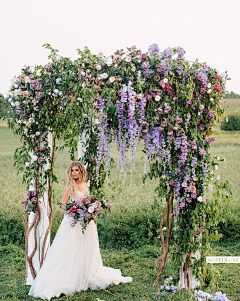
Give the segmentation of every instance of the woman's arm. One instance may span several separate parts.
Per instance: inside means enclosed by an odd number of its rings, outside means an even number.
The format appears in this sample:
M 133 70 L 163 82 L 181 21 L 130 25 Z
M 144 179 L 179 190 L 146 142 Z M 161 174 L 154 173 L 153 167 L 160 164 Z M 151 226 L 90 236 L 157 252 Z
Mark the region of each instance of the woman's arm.
M 62 204 L 61 209 L 67 210 L 66 209 L 66 205 L 69 199 L 69 189 L 66 187 L 63 193 L 63 194 L 61 202 Z

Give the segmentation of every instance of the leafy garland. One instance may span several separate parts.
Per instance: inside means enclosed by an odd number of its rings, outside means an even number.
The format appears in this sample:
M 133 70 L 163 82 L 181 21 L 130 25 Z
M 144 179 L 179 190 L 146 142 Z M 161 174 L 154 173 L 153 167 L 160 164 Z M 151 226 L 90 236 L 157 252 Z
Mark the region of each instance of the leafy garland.
M 189 62 L 184 57 L 185 52 L 181 47 L 168 48 L 161 52 L 156 44 L 151 45 L 147 53 L 143 53 L 135 46 L 117 51 L 108 58 L 101 53 L 95 56 L 85 47 L 83 51 L 78 49 L 79 58 L 74 61 L 58 56 L 58 51 L 45 43 L 45 48 L 50 49 L 49 63 L 35 68 L 25 67 L 21 75 L 14 79 L 8 100 L 16 116 L 8 123 L 16 134 L 20 134 L 24 145 L 15 152 L 15 163 L 20 171 L 24 171 L 24 181 L 29 182 L 35 178 L 38 198 L 42 194 L 48 181 L 53 182 L 57 179 L 53 173 L 53 162 L 54 158 L 47 141 L 47 132 L 52 131 L 54 135 L 53 140 L 63 138 L 70 151 L 72 160 L 77 147 L 77 137 L 85 132 L 87 138 L 85 155 L 83 161 L 87 166 L 92 188 L 98 190 L 102 187 L 111 161 L 111 150 L 109 144 L 115 139 L 121 160 L 122 171 L 126 168 L 126 156 L 129 148 L 131 153 L 131 168 L 134 168 L 134 158 L 137 145 L 143 139 L 145 157 L 149 160 L 150 171 L 145 175 L 143 180 L 155 178 L 159 179 L 158 191 L 160 199 L 166 200 L 167 208 L 161 219 L 160 230 L 162 245 L 162 255 L 156 262 L 155 267 L 162 261 L 155 285 L 158 281 L 166 262 L 171 237 L 174 247 L 174 258 L 176 267 L 182 266 L 185 277 L 185 288 L 192 288 L 186 271 L 193 267 L 197 276 L 201 267 L 203 274 L 203 281 L 206 276 L 205 254 L 210 248 L 210 242 L 219 237 L 211 232 L 211 227 L 223 219 L 223 212 L 219 205 L 220 199 L 227 200 L 230 194 L 228 184 L 213 180 L 213 170 L 218 168 L 218 162 L 211 160 L 210 154 L 211 144 L 215 139 L 212 135 L 212 128 L 224 113 L 221 101 L 224 94 L 226 76 L 219 75 L 217 70 L 197 61 Z M 163 218 L 167 219 L 167 231 L 164 238 L 162 231 Z M 202 257 L 192 263 L 192 256 L 198 249 Z M 42 165 L 50 162 L 50 167 L 42 178 Z M 215 193 L 211 193 L 215 183 Z

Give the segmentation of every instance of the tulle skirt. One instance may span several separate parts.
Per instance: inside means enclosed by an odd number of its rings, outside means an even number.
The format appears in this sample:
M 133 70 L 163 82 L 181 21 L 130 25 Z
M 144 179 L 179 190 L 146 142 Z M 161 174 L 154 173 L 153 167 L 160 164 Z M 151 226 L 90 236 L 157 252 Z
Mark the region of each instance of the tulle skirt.
M 111 284 L 127 283 L 132 281 L 132 277 L 123 277 L 120 270 L 103 266 L 102 260 L 99 247 L 97 228 L 93 221 L 90 222 L 84 234 L 82 232 L 81 226 L 78 222 L 73 229 L 70 225 L 70 218 L 65 215 L 54 240 L 41 269 L 38 274 L 30 290 L 29 295 L 40 298 L 49 300 L 54 297 L 59 297 L 62 293 L 67 295 L 86 290 L 89 288 L 95 290 L 104 289 Z

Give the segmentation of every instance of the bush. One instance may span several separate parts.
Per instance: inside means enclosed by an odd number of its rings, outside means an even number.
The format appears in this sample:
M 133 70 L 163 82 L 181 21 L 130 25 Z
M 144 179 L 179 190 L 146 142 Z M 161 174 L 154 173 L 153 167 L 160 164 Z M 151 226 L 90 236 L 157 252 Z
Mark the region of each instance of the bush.
M 239 131 L 240 129 L 240 115 L 232 115 L 228 117 L 228 122 L 226 123 L 221 124 L 221 130 L 230 131 Z

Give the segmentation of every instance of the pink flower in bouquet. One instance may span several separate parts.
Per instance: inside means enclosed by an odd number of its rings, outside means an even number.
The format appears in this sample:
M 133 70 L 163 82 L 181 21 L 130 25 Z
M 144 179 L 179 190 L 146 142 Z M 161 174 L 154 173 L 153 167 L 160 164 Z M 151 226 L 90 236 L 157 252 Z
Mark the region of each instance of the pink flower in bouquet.
M 30 96 L 30 92 L 28 91 L 23 91 L 23 96 L 25 97 L 29 97 Z
M 27 203 L 29 199 L 29 197 L 25 197 L 23 200 L 24 203 Z
M 27 212 L 28 210 L 28 205 L 25 205 L 24 207 L 24 211 Z
M 175 182 L 172 178 L 169 183 L 170 186 L 174 186 Z
M 101 206 L 101 202 L 97 201 L 95 201 L 96 204 L 99 208 Z
M 171 90 L 171 86 L 168 84 L 166 84 L 164 88 L 165 91 L 168 92 Z
M 101 52 L 97 55 L 100 57 L 103 57 L 104 56 L 103 52 Z
M 75 213 L 74 212 L 70 212 L 69 215 L 70 217 L 74 217 L 75 215 Z
M 183 122 L 183 119 L 178 117 L 176 121 L 178 124 L 179 122 L 179 124 Z
M 178 126 L 174 126 L 173 129 L 175 131 L 179 130 L 178 129 Z
M 39 150 L 42 151 L 46 150 L 45 149 L 44 146 L 40 146 Z
M 37 203 L 37 199 L 38 198 L 34 197 L 32 198 L 31 199 L 32 204 L 33 203 Z
M 164 110 L 164 113 L 167 114 L 169 114 L 167 113 L 171 110 L 171 106 L 166 106 Z
M 104 203 L 105 207 L 108 207 L 110 205 L 107 203 L 108 202 Z
M 141 66 L 143 69 L 147 69 L 149 66 L 149 62 L 148 61 L 144 61 Z
M 173 136 L 173 131 L 169 132 L 166 134 L 169 136 Z
M 166 127 L 168 123 L 167 121 L 162 121 L 161 124 L 162 127 Z
M 189 191 L 195 193 L 196 193 L 196 187 L 193 185 L 189 187 Z
M 198 179 L 197 175 L 196 177 L 195 175 L 193 178 L 194 181 L 197 181 Z
M 115 55 L 113 58 L 113 62 L 116 64 L 121 60 L 121 56 L 119 55 Z
M 164 80 L 162 80 L 159 82 L 160 86 L 165 87 L 165 84 Z
M 45 160 L 41 157 L 39 158 L 38 159 L 38 163 L 40 164 Z
M 77 209 L 77 213 L 80 214 L 84 213 L 83 212 L 83 210 L 79 209 Z
M 164 131 L 164 128 L 160 127 L 158 127 L 158 129 L 160 132 Z
M 83 204 L 85 202 L 87 202 L 87 198 L 83 198 L 82 200 Z
M 207 69 L 207 65 L 205 64 L 203 64 L 202 67 L 203 69 Z
M 113 77 L 109 77 L 111 78 L 109 79 L 112 84 L 115 80 L 115 77 L 111 76 Z

